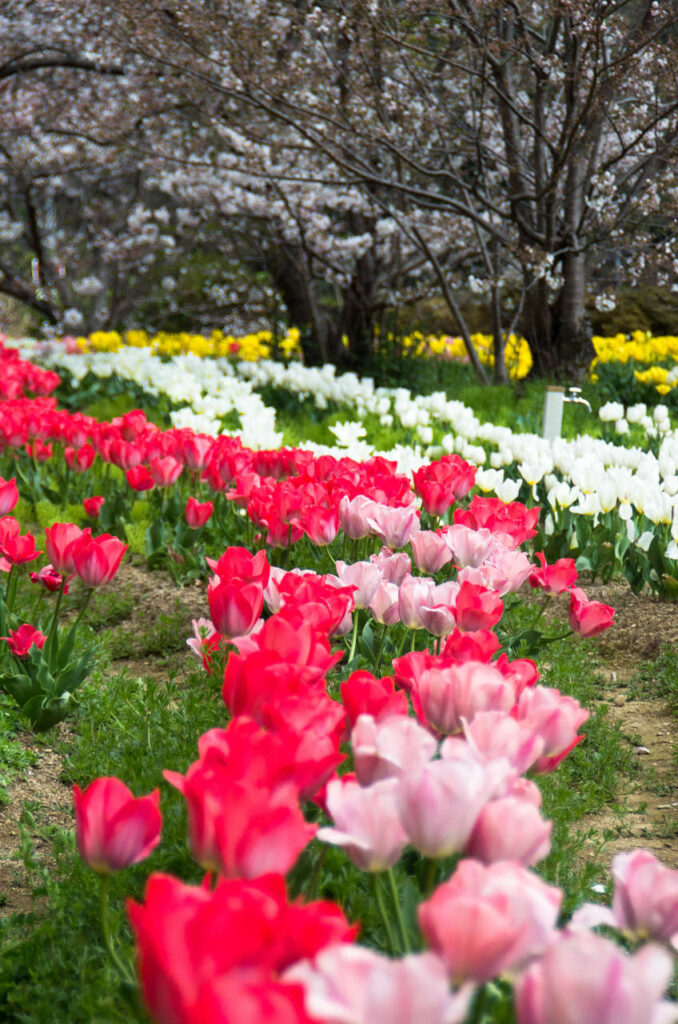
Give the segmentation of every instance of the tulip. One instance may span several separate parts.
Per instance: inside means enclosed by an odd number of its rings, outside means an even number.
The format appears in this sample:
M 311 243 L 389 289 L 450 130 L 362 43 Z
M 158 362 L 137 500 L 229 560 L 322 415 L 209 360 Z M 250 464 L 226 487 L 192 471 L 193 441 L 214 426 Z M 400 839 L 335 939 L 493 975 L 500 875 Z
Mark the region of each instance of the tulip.
M 183 464 L 172 456 L 168 455 L 164 457 L 151 458 L 149 464 L 150 473 L 152 478 L 157 485 L 161 487 L 167 487 L 172 485 L 179 477 L 183 469 Z
M 187 802 L 191 851 L 196 861 L 204 868 L 231 877 L 255 878 L 270 872 L 285 874 L 291 869 L 302 851 L 314 836 L 317 827 L 305 822 L 298 804 L 298 788 L 292 783 L 269 785 L 253 781 L 241 772 L 239 777 L 228 767 L 219 751 L 204 745 L 204 756 L 190 767 L 186 777 L 168 770 L 163 773 L 167 781 L 183 794 Z
M 563 936 L 546 951 L 541 960 L 530 967 L 520 979 L 516 988 L 517 1024 L 641 1024 L 676 1021 L 675 1006 L 659 1002 L 672 977 L 672 960 L 665 951 L 655 946 L 647 946 L 632 955 L 626 953 L 611 941 L 596 934 L 585 932 Z
M 232 584 L 223 579 L 214 577 L 208 586 L 208 599 L 211 617 L 217 632 L 228 638 L 245 635 L 251 632 L 261 613 L 263 606 L 263 589 L 260 583 L 251 583 L 243 584 L 239 582 Z
M 397 862 L 407 841 L 407 836 L 400 821 L 397 804 L 398 779 L 388 778 L 364 788 L 356 782 L 336 779 L 328 783 L 326 801 L 327 809 L 336 827 L 325 827 L 318 830 L 317 837 L 320 841 L 343 847 L 349 858 L 357 867 L 366 872 L 378 872 L 391 867 Z
M 109 582 L 117 572 L 122 558 L 129 546 L 116 537 L 108 534 L 102 534 L 95 538 L 85 532 L 73 545 L 72 556 L 75 571 L 87 587 L 94 588 L 102 586 Z
M 42 568 L 39 572 L 31 572 L 29 575 L 31 582 L 40 585 L 50 592 L 56 592 L 64 585 L 64 594 L 68 594 L 68 582 L 64 583 L 64 577 L 55 571 L 53 566 L 48 564 Z
M 303 511 L 303 516 L 301 522 L 302 528 L 313 544 L 319 547 L 329 546 L 337 536 L 339 529 L 339 517 L 337 509 L 330 509 L 320 506 L 311 506 Z
M 376 722 L 382 722 L 392 716 L 406 716 L 410 710 L 406 695 L 400 691 L 396 691 L 394 680 L 388 676 L 377 680 L 369 671 L 359 670 L 351 674 L 340 686 L 341 697 L 349 723 L 352 728 L 361 714 L 370 715 Z
M 463 723 L 465 740 L 458 737 L 450 737 L 442 744 L 441 753 L 444 759 L 449 754 L 456 755 L 459 744 L 468 744 L 479 757 L 486 759 L 505 758 L 520 775 L 529 769 L 541 755 L 544 749 L 544 739 L 535 732 L 528 722 L 519 722 L 502 711 L 484 711 L 476 714 L 472 721 Z
M 377 590 L 383 579 L 383 575 L 380 569 L 372 563 L 363 561 L 350 564 L 346 564 L 342 561 L 336 561 L 336 568 L 338 576 L 344 586 L 354 588 L 353 595 L 354 607 L 358 609 L 368 608 Z
M 550 837 L 553 823 L 544 820 L 536 806 L 515 796 L 508 796 L 488 803 L 481 810 L 466 848 L 466 854 L 488 864 L 498 861 L 511 861 L 519 863 L 526 867 L 533 866 L 546 857 L 550 851 Z
M 10 650 L 17 658 L 27 658 L 32 645 L 42 649 L 48 636 L 28 623 L 20 625 L 16 631 L 10 629 L 10 637 L 0 637 L 0 638 L 7 641 Z
M 361 785 L 368 786 L 382 778 L 397 777 L 415 771 L 431 760 L 436 750 L 436 738 L 411 718 L 403 715 L 391 716 L 378 724 L 370 714 L 360 714 L 351 733 L 351 740 L 356 776 Z
M 384 625 L 392 625 L 399 621 L 399 588 L 394 584 L 382 579 L 370 602 L 369 609 L 374 619 Z
M 77 473 L 81 473 L 91 468 L 96 456 L 94 448 L 89 444 L 85 444 L 76 449 L 70 446 L 65 448 L 64 454 L 65 460 L 70 469 Z
M 83 507 L 87 515 L 93 518 L 98 518 L 100 513 L 101 508 L 105 502 L 105 498 L 102 496 L 91 496 L 83 500 Z
M 445 857 L 464 849 L 482 808 L 489 796 L 489 779 L 482 764 L 467 754 L 443 761 L 432 761 L 419 767 L 414 767 L 401 777 L 398 795 L 398 804 L 402 822 L 410 842 L 422 853 L 431 858 Z
M 103 874 L 118 870 L 145 859 L 159 842 L 162 820 L 159 808 L 159 790 L 136 799 L 125 784 L 115 777 L 102 777 L 93 781 L 83 793 L 76 784 L 73 790 L 78 848 L 84 861 L 95 870 Z
M 185 516 L 187 524 L 191 529 L 198 529 L 205 525 L 212 515 L 214 506 L 213 502 L 209 501 L 199 503 L 194 497 L 189 497 L 186 504 L 185 511 Z
M 452 555 L 450 549 L 443 536 L 432 531 L 421 531 L 413 536 L 410 541 L 416 566 L 422 571 L 433 574 L 437 573 L 444 565 L 451 561 Z
M 403 580 L 399 588 L 399 614 L 401 622 L 410 629 L 423 629 L 420 613 L 421 606 L 428 606 L 431 602 L 431 595 L 436 586 L 431 578 L 423 577 L 414 577 L 410 575 Z
M 9 480 L 5 480 L 0 477 L 0 516 L 3 516 L 12 511 L 18 502 L 19 496 L 15 478 L 13 477 Z
M 557 689 L 538 686 L 534 686 L 524 690 L 519 699 L 517 719 L 525 724 L 544 740 L 544 752 L 535 765 L 536 771 L 551 771 L 562 759 L 583 737 L 577 735 L 577 730 L 589 717 L 589 712 L 585 709 L 573 698 L 561 694 Z
M 536 556 L 540 562 L 541 568 L 533 570 L 529 578 L 531 588 L 541 588 L 546 595 L 559 595 L 574 585 L 578 577 L 578 573 L 573 559 L 567 558 L 560 559 L 548 566 L 543 553 L 537 551 Z
M 215 888 L 187 885 L 168 875 L 152 874 L 146 885 L 144 904 L 128 901 L 128 912 L 137 943 L 141 987 L 152 1018 L 160 1024 L 182 1024 L 224 1020 L 211 1005 L 204 1014 L 200 1002 L 206 985 L 218 987 L 227 980 L 256 984 L 262 976 L 267 980 L 304 958 L 314 958 L 324 947 L 352 941 L 356 932 L 345 919 L 339 907 L 329 902 L 288 903 L 283 878 L 272 875 L 252 881 L 220 879 Z M 234 1015 L 229 1022 L 266 1020 L 289 1024 L 288 1017 L 280 1016 L 281 1006 L 275 1002 L 270 1013 Z
M 377 503 L 373 503 L 366 516 L 370 529 L 390 548 L 403 548 L 420 529 L 419 515 L 415 509 L 409 508 L 395 508 Z
M 74 572 L 73 551 L 75 542 L 80 540 L 84 535 L 91 536 L 89 528 L 84 531 L 74 524 L 57 523 L 45 530 L 45 550 L 55 572 L 64 575 Z
M 0 541 L 0 554 L 10 566 L 23 564 L 37 558 L 43 552 L 36 549 L 34 537 L 30 534 L 22 535 L 16 530 L 10 529 L 5 531 Z
M 367 518 L 376 503 L 364 495 L 359 495 L 351 500 L 346 496 L 341 499 L 338 510 L 340 524 L 346 536 L 352 539 L 360 539 L 369 535 L 372 528 Z
M 357 1024 L 376 1024 L 381 1021 L 390 1024 L 458 1024 L 465 1019 L 472 993 L 470 989 L 454 994 L 450 993 L 445 966 L 439 958 L 429 952 L 392 959 L 362 946 L 337 945 L 321 951 L 314 961 L 301 961 L 289 968 L 283 976 L 284 980 L 300 982 L 305 990 L 306 1007 L 313 1020 Z
M 127 469 L 125 474 L 127 482 L 132 489 L 136 491 L 141 492 L 152 489 L 155 485 L 155 480 L 147 468 L 141 465 L 137 465 Z
M 444 668 L 435 667 L 422 671 L 412 688 L 412 703 L 417 716 L 421 722 L 444 734 L 460 732 L 464 721 L 470 722 L 477 713 L 484 711 L 498 711 L 509 712 L 514 705 L 515 697 L 513 688 L 492 665 L 470 661 L 463 664 Z
M 678 949 L 678 870 L 667 868 L 648 850 L 637 850 L 630 853 L 616 855 L 612 862 L 612 872 L 615 883 L 612 910 L 618 927 L 638 934 L 669 943 Z
M 600 602 L 589 601 L 584 593 L 579 588 L 573 587 L 569 590 L 570 596 L 569 624 L 571 629 L 584 637 L 595 636 L 613 625 L 614 608 Z
M 499 594 L 468 582 L 461 582 L 455 604 L 455 616 L 458 627 L 461 631 L 473 631 L 490 628 L 498 622 L 503 612 L 503 602 Z
M 482 983 L 506 971 L 520 970 L 533 958 L 542 954 L 557 934 L 555 928 L 562 897 L 561 890 L 547 885 L 525 868 L 510 862 L 499 862 L 486 867 L 474 859 L 464 859 L 449 880 L 438 887 L 430 899 L 420 904 L 418 914 L 420 928 L 428 944 L 445 961 L 451 979 L 458 982 L 469 979 Z M 581 1024 L 574 1015 L 570 1020 Z

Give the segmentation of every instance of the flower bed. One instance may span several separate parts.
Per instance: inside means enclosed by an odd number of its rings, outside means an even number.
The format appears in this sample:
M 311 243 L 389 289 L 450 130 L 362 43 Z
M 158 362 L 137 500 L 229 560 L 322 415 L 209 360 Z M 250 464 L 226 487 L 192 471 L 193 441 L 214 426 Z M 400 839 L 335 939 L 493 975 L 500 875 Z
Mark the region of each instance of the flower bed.
M 149 565 L 167 565 L 182 582 L 212 574 L 206 589 L 210 618 L 197 622 L 189 645 L 203 667 L 203 691 L 221 691 L 222 712 L 194 742 L 197 758 L 183 772 L 166 763 L 164 777 L 186 802 L 190 852 L 207 877 L 201 886 L 165 872 L 150 875 L 143 899 L 127 905 L 137 951 L 137 978 L 149 1015 L 161 1024 L 250 1020 L 292 1022 L 401 1020 L 405 1024 L 511 1020 L 519 1024 L 676 1019 L 676 1005 L 661 1002 L 673 969 L 667 948 L 675 941 L 676 876 L 645 850 L 615 858 L 613 906 L 591 905 L 561 917 L 564 889 L 541 878 L 537 869 L 551 849 L 551 823 L 542 815 L 540 786 L 578 746 L 589 712 L 577 700 L 541 682 L 535 656 L 563 638 L 543 623 L 546 602 L 566 601 L 570 632 L 589 638 L 612 626 L 614 610 L 585 596 L 572 558 L 546 559 L 539 548 L 538 508 L 474 493 L 478 470 L 454 453 L 421 464 L 411 478 L 380 456 L 362 460 L 292 449 L 254 451 L 235 437 L 214 438 L 183 429 L 159 430 L 138 410 L 109 423 L 59 409 L 52 399 L 16 397 L 3 405 L 2 567 L 8 575 L 4 598 L 3 685 L 35 726 L 44 729 L 70 710 L 79 676 L 69 661 L 78 624 L 59 630 L 60 606 L 71 572 L 91 591 L 112 579 L 125 544 L 107 531 L 124 532 L 130 545 L 141 526 Z M 159 791 L 135 798 L 136 780 L 106 776 L 74 788 L 76 837 L 81 857 L 100 877 L 100 916 L 106 950 L 117 982 L 133 993 L 136 982 L 126 947 L 112 933 L 109 900 L 113 874 L 141 862 L 162 843 Z M 52 524 L 44 536 L 51 567 L 43 567 L 33 582 L 47 609 L 26 623 L 19 577 L 38 556 L 32 535 L 20 533 L 21 509 L 78 497 L 90 525 Z M 354 885 L 365 892 L 363 934 L 341 905 Z M 542 603 L 517 625 L 525 583 L 542 595 Z M 29 389 L 57 383 L 35 375 L 25 380 Z M 617 940 L 592 931 L 604 923 Z

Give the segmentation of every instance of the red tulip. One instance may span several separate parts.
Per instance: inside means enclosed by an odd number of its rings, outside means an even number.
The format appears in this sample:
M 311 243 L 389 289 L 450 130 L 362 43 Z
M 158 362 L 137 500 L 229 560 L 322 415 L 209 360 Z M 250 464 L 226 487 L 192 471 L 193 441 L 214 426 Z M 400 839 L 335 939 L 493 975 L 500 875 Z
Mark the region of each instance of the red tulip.
M 40 585 L 50 592 L 58 591 L 62 585 L 64 577 L 56 571 L 52 565 L 47 565 L 38 572 L 30 572 L 30 581 Z M 68 594 L 68 581 L 64 586 L 64 594 Z
M 104 585 L 110 581 L 117 571 L 123 556 L 128 547 L 118 538 L 105 533 L 95 538 L 85 532 L 81 538 L 74 544 L 72 554 L 75 571 L 87 586 L 92 588 Z
M 45 529 L 46 541 L 46 552 L 55 571 L 62 575 L 74 572 L 73 549 L 75 542 L 80 540 L 84 534 L 90 535 L 89 529 L 84 531 L 74 524 L 57 523 L 50 527 Z
M 546 595 L 556 595 L 562 593 L 574 585 L 578 577 L 578 572 L 576 568 L 574 559 L 568 558 L 559 559 L 551 565 L 547 564 L 543 553 L 539 552 L 535 555 L 540 562 L 541 568 L 533 570 L 529 578 L 530 586 L 534 588 L 541 587 Z
M 66 447 L 64 454 L 66 462 L 70 469 L 77 473 L 82 473 L 89 469 L 92 465 L 96 456 L 94 448 L 89 444 L 85 444 L 76 449 L 73 447 Z
M 18 565 L 36 559 L 43 552 L 36 549 L 34 537 L 29 534 L 23 535 L 19 534 L 19 523 L 11 517 L 7 517 L 9 521 L 1 521 L 8 524 L 0 532 L 0 554 L 10 565 Z
M 24 623 L 15 631 L 10 629 L 10 637 L 0 637 L 0 638 L 7 641 L 11 651 L 17 658 L 26 658 L 32 646 L 36 646 L 41 650 L 47 638 L 45 634 L 38 630 L 30 624 Z
M 252 630 L 260 615 L 263 607 L 263 589 L 260 583 L 241 583 L 237 581 L 233 584 L 215 577 L 208 586 L 208 599 L 211 618 L 218 633 L 229 638 L 246 635 Z
M 570 628 L 584 637 L 594 636 L 612 626 L 615 609 L 603 603 L 589 600 L 579 588 L 573 587 L 570 590 L 570 605 L 569 620 Z
M 199 503 L 194 497 L 189 497 L 186 504 L 185 511 L 185 517 L 188 526 L 193 529 L 199 529 L 209 520 L 213 512 L 214 506 L 213 502 L 209 501 Z
M 0 516 L 3 516 L 10 512 L 16 505 L 19 498 L 18 490 L 16 484 L 16 480 L 13 476 L 10 480 L 5 480 L 0 477 Z
M 125 784 L 115 777 L 102 777 L 93 781 L 83 794 L 76 784 L 73 790 L 78 848 L 84 861 L 95 870 L 101 873 L 116 871 L 145 859 L 159 842 L 162 820 L 159 808 L 159 790 L 136 799 Z
M 105 498 L 102 496 L 91 496 L 83 500 L 83 507 L 87 515 L 93 518 L 98 518 L 102 506 L 105 502 Z
M 498 622 L 503 612 L 503 601 L 497 592 L 469 582 L 462 582 L 454 606 L 454 613 L 458 628 L 463 631 L 474 631 L 490 628 Z
M 161 458 L 152 458 L 149 463 L 150 473 L 154 481 L 158 486 L 165 487 L 171 486 L 179 477 L 183 469 L 183 464 L 172 456 L 168 455 Z
M 155 482 L 148 469 L 140 465 L 128 468 L 125 475 L 128 483 L 132 489 L 139 492 L 149 490 L 155 486 Z

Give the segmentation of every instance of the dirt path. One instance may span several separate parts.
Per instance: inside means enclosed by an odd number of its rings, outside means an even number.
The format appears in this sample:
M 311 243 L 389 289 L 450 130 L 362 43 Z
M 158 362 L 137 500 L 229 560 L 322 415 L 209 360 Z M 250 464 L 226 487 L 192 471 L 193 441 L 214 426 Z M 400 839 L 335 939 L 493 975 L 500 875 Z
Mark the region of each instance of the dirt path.
M 664 698 L 652 692 L 656 679 L 649 679 L 641 688 L 629 686 L 634 677 L 657 659 L 666 645 L 678 646 L 678 603 L 664 603 L 646 595 L 635 597 L 626 584 L 585 585 L 584 589 L 589 597 L 612 605 L 616 610 L 614 627 L 599 637 L 597 649 L 606 686 L 600 698 L 608 705 L 610 720 L 618 724 L 638 760 L 638 771 L 619 796 L 617 805 L 582 820 L 582 828 L 594 828 L 600 838 L 607 837 L 605 857 L 642 846 L 651 850 L 669 866 L 678 868 L 678 719 L 670 711 Z

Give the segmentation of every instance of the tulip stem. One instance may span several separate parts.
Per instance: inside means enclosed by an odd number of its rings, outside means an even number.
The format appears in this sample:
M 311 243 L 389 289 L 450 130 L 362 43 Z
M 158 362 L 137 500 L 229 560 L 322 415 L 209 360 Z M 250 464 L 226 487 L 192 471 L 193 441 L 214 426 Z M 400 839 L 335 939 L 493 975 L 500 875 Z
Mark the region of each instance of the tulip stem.
M 356 651 L 360 613 L 360 609 L 356 609 L 354 613 L 354 621 L 352 637 L 348 663 L 350 664 L 354 659 Z
M 402 946 L 405 953 L 411 953 L 411 948 L 407 931 L 402 911 L 400 896 L 397 886 L 393 869 L 389 867 L 388 874 L 392 897 L 397 919 L 402 942 Z
M 53 618 L 49 630 L 49 635 L 46 646 L 47 648 L 46 658 L 49 666 L 51 667 L 53 662 L 54 650 L 56 642 L 57 626 L 59 613 L 64 594 L 65 589 L 67 585 L 66 575 L 64 574 L 58 593 L 55 606 Z
M 130 975 L 129 967 L 123 962 L 115 949 L 110 929 L 108 915 L 108 898 L 112 876 L 104 873 L 100 878 L 99 904 L 101 929 L 107 954 L 114 967 L 123 977 L 127 981 L 136 981 Z
M 94 592 L 94 588 L 89 588 L 84 601 L 78 613 L 77 617 L 68 634 L 70 636 L 75 633 L 82 619 Z
M 438 862 L 433 858 L 429 858 L 425 867 L 423 893 L 428 898 L 435 887 L 438 877 Z
M 15 597 L 17 585 L 17 580 L 16 565 L 13 564 L 10 569 L 7 580 L 5 599 L 6 609 L 8 613 L 11 612 Z
M 390 954 L 394 956 L 398 953 L 394 940 L 389 917 L 384 902 L 380 884 L 380 878 L 378 874 L 374 873 L 372 877 L 375 899 L 384 925 Z
M 383 624 L 379 647 L 378 650 L 375 663 L 375 676 L 379 677 L 382 656 L 388 628 L 386 624 Z

